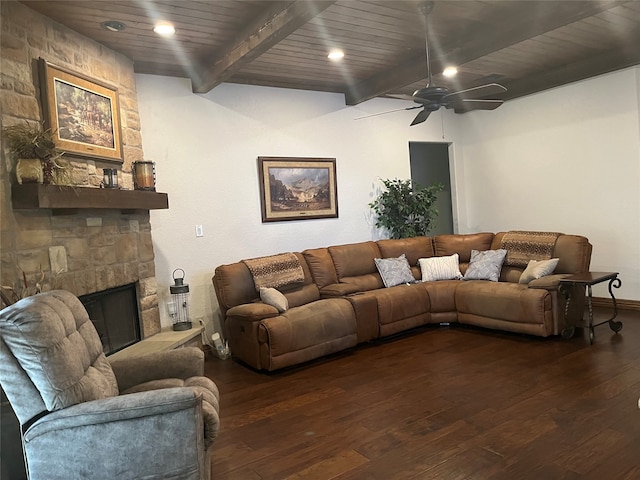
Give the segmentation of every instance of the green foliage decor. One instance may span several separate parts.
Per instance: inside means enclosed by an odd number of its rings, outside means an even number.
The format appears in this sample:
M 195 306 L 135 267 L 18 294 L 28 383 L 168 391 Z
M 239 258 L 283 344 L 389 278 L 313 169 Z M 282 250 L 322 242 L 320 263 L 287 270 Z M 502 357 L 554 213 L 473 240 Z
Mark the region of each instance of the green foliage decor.
M 39 159 L 42 164 L 46 183 L 70 184 L 70 166 L 65 162 L 61 161 L 64 152 L 56 147 L 54 140 L 54 132 L 50 129 L 45 129 L 42 122 L 38 123 L 32 123 L 26 121 L 3 128 L 2 135 L 7 147 L 14 156 L 16 161 L 20 159 Z
M 393 239 L 427 235 L 433 221 L 437 216 L 438 212 L 434 205 L 438 194 L 445 187 L 441 184 L 434 184 L 428 187 L 422 186 L 410 180 L 388 179 L 382 181 L 385 189 L 369 206 L 377 216 L 376 227 L 386 229 Z
M 17 158 L 37 158 L 43 161 L 54 160 L 62 156 L 62 152 L 56 148 L 53 138 L 53 132 L 49 129 L 44 129 L 42 124 L 32 124 L 26 122 L 9 126 L 4 128 L 3 132 L 7 145 Z

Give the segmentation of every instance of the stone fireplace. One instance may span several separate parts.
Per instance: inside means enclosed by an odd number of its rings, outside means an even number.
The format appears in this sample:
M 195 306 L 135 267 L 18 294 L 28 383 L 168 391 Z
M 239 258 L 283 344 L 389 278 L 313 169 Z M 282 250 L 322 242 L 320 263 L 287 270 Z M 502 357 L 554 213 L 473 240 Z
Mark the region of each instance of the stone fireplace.
M 37 59 L 42 58 L 55 65 L 115 87 L 119 96 L 123 162 L 106 162 L 93 158 L 65 156 L 72 166 L 71 175 L 75 193 L 82 191 L 105 192 L 99 188 L 103 168 L 117 168 L 121 187 L 128 192 L 120 198 L 106 198 L 101 204 L 97 195 L 92 195 L 90 201 L 80 198 L 72 211 L 66 206 L 55 208 L 39 205 L 18 206 L 12 197 L 16 189 L 12 157 L 2 148 L 0 167 L 0 285 L 21 293 L 27 286 L 30 294 L 38 285 L 42 290 L 65 289 L 80 296 L 130 284 L 137 285 L 138 307 L 142 338 L 160 332 L 160 326 L 149 208 L 167 208 L 150 206 L 145 203 L 129 205 L 129 196 L 134 195 L 131 171 L 133 162 L 144 160 L 134 70 L 131 60 L 65 27 L 17 2 L 0 2 L 0 17 L 2 36 L 0 46 L 2 110 L 0 120 L 1 127 L 26 121 L 39 123 L 43 119 L 40 81 L 37 72 Z
M 136 285 L 142 339 L 160 331 L 160 323 L 155 275 L 154 257 L 148 211 L 137 210 L 124 214 L 117 210 L 81 210 L 77 213 L 56 216 L 52 210 L 42 209 L 31 211 L 13 211 L 17 227 L 13 236 L 5 235 L 3 243 L 3 263 L 2 268 L 3 286 L 13 279 L 18 290 L 25 281 L 28 287 L 39 283 L 43 290 L 65 289 L 79 296 L 90 294 L 130 284 Z M 12 245 L 12 254 L 7 256 Z

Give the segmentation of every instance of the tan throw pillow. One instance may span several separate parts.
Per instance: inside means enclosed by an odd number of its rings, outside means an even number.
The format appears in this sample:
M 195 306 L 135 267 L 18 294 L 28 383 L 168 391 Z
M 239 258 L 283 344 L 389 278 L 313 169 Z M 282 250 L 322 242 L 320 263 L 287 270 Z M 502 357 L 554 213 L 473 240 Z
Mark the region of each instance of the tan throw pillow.
M 457 279 L 461 279 L 462 275 L 459 269 L 459 255 L 456 253 L 450 256 L 432 257 L 419 259 L 419 264 L 422 275 L 422 282 L 431 281 Z
M 559 261 L 559 258 L 553 258 L 553 259 L 538 261 L 534 260 L 530 260 L 526 268 L 522 273 L 519 280 L 519 284 L 527 284 L 533 280 L 538 279 L 553 273 Z
M 263 302 L 276 308 L 281 313 L 285 312 L 289 307 L 287 299 L 281 292 L 274 288 L 270 288 L 260 287 L 260 297 Z

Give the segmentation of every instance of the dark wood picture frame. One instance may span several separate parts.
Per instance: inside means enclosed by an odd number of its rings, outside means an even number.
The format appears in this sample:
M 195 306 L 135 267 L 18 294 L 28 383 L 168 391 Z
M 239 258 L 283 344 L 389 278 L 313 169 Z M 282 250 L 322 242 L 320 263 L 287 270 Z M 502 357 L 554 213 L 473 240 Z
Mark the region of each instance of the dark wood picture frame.
M 258 157 L 258 163 L 262 217 L 262 222 L 269 222 L 326 218 L 338 218 L 336 167 L 336 158 L 274 157 Z
M 39 61 L 42 101 L 45 118 L 45 125 L 53 131 L 56 146 L 70 155 L 84 156 L 119 163 L 123 163 L 119 99 L 117 88 L 50 64 L 41 58 Z

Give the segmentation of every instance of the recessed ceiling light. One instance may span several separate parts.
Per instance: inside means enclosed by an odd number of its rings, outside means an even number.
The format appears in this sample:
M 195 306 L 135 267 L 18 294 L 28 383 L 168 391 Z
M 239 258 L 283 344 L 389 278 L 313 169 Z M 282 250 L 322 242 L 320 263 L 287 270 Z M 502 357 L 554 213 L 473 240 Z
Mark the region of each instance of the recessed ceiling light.
M 456 75 L 457 73 L 457 68 L 453 66 L 449 66 L 444 69 L 443 74 L 446 77 L 452 77 Z
M 332 49 L 328 55 L 328 58 L 333 61 L 339 61 L 344 58 L 344 53 L 343 51 L 338 49 L 334 49 L 333 51 Z
M 163 24 L 158 24 L 154 26 L 153 31 L 158 34 L 164 36 L 169 36 L 175 34 L 175 27 L 171 24 L 165 23 L 161 23 Z
M 123 31 L 126 27 L 126 25 L 122 22 L 113 20 L 109 20 L 101 23 L 101 27 L 112 32 L 119 32 Z

